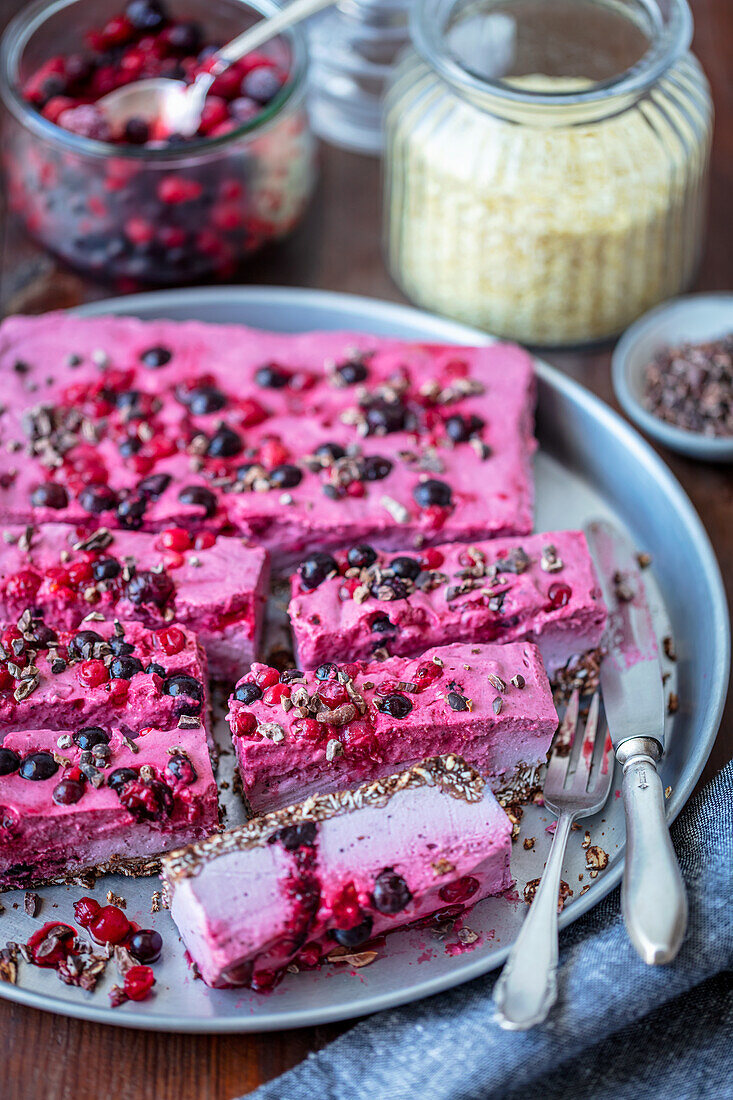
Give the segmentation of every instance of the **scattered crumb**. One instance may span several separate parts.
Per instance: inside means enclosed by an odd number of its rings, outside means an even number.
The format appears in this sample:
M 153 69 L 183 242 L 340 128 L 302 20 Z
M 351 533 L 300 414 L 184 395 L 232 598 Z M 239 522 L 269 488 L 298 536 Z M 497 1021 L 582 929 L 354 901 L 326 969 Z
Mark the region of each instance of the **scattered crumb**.
M 671 786 L 667 786 L 665 789 L 664 796 L 665 794 L 665 799 L 669 799 L 671 796 L 673 788 Z
M 8 948 L 0 950 L 0 981 L 10 984 L 17 984 L 18 970 L 17 961 L 14 952 Z
M 591 844 L 591 838 L 590 834 L 587 830 L 584 835 L 584 839 L 581 843 L 581 847 L 584 849 L 588 849 Z
M 162 906 L 161 902 L 162 896 L 161 891 L 157 890 L 153 892 L 151 899 L 151 914 L 157 913 L 161 910 Z
M 586 867 L 591 873 L 591 877 L 594 877 L 593 871 L 597 872 L 603 870 L 607 867 L 609 860 L 608 853 L 596 845 L 591 845 L 586 851 Z
M 114 960 L 120 975 L 124 977 L 125 973 L 132 967 L 136 965 L 135 961 L 126 948 L 117 944 L 114 948 Z
M 528 851 L 533 849 L 535 845 L 535 837 L 526 837 L 523 842 L 524 849 Z
M 442 876 L 455 870 L 455 865 L 441 856 L 441 858 L 431 863 L 435 876 Z
M 558 897 L 558 912 L 562 911 L 568 899 L 573 896 L 573 892 L 566 881 L 561 880 Z M 527 882 L 524 891 L 524 899 L 527 904 L 531 904 L 534 899 L 536 892 L 540 882 L 540 878 L 536 878 Z
M 670 692 L 668 700 L 668 705 L 667 710 L 670 715 L 674 714 L 678 711 L 679 705 L 679 698 L 677 692 Z
M 30 891 L 27 891 L 24 896 L 24 908 L 27 915 L 31 917 L 36 917 L 40 911 L 42 902 L 42 900 L 38 894 Z
M 649 567 L 652 563 L 652 557 L 649 553 L 645 552 L 639 552 L 636 556 L 637 563 L 641 569 L 645 569 Z
M 671 661 L 676 661 L 677 657 L 676 650 L 673 638 L 668 635 L 663 638 L 663 649 L 666 657 Z
M 126 909 L 126 899 L 118 895 L 114 894 L 112 890 L 107 890 L 106 899 L 109 904 L 114 905 L 122 909 Z
M 332 963 L 344 963 L 359 968 L 369 965 L 378 957 L 377 951 L 367 951 L 356 953 L 349 953 L 347 949 L 343 948 L 336 948 L 326 957 L 326 961 Z

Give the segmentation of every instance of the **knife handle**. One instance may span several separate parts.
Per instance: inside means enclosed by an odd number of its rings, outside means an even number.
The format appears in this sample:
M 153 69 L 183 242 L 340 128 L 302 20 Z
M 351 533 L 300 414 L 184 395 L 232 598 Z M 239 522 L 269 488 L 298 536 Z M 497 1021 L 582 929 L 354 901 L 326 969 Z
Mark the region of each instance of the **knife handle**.
M 626 824 L 626 844 L 625 867 L 621 900 L 625 924 L 632 943 L 640 956 L 647 964 L 659 964 L 671 962 L 679 950 L 686 929 L 688 908 L 685 888 L 669 834 L 664 808 L 664 795 L 656 764 L 662 754 L 658 742 L 650 738 L 634 738 L 620 745 L 616 755 L 623 767 L 623 796 Z

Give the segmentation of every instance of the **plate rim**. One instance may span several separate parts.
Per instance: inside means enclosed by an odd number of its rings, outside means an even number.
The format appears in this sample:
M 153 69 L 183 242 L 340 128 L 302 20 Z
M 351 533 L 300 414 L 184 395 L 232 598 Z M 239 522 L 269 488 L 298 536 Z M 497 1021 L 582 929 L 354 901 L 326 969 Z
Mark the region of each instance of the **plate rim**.
M 503 963 L 511 947 L 511 943 L 488 956 L 465 962 L 459 971 L 413 983 L 399 991 L 369 996 L 355 1011 L 352 1001 L 315 1008 L 305 1008 L 278 1014 L 251 1012 L 193 1020 L 189 1017 L 123 1013 L 91 1003 L 75 1003 L 6 983 L 0 984 L 0 996 L 9 1001 L 79 1019 L 134 1029 L 195 1034 L 252 1033 L 293 1029 L 360 1018 L 430 997 L 482 976 Z M 698 740 L 687 758 L 684 781 L 677 785 L 665 808 L 670 824 L 688 800 L 714 745 L 726 701 L 731 659 L 731 636 L 726 594 L 717 558 L 698 513 L 674 474 L 641 434 L 609 405 L 577 381 L 533 354 L 538 377 L 604 422 L 652 469 L 687 526 L 703 567 L 717 593 L 713 608 L 716 635 L 720 640 L 712 673 L 711 693 L 717 698 L 705 738 Z M 236 285 L 212 287 L 192 287 L 105 298 L 67 311 L 84 317 L 136 314 L 136 308 L 153 309 L 161 318 L 172 303 L 178 312 L 182 301 L 224 303 L 242 297 L 255 306 L 258 300 L 269 305 L 327 308 L 336 313 L 359 311 L 367 322 L 371 318 L 415 325 L 427 320 L 431 328 L 430 339 L 471 346 L 497 342 L 497 338 L 470 326 L 411 306 L 363 295 L 312 288 Z M 624 861 L 618 857 L 614 867 L 559 916 L 561 930 L 588 912 L 621 882 Z

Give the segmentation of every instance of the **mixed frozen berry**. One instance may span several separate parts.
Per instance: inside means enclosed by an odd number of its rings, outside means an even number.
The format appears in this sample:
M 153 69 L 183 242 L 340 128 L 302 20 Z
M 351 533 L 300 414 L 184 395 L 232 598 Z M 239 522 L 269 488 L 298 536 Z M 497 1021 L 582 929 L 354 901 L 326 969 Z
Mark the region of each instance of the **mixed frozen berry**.
M 177 19 L 155 0 L 132 0 L 124 11 L 110 18 L 106 24 L 88 31 L 76 52 L 54 56 L 33 72 L 23 84 L 23 97 L 48 120 L 73 134 L 99 141 L 130 145 L 180 145 L 187 138 L 164 130 L 162 123 L 133 117 L 115 129 L 96 102 L 116 89 L 144 79 L 164 77 L 192 84 L 198 74 L 209 71 L 214 46 L 199 23 Z M 253 120 L 275 101 L 288 79 L 287 70 L 268 54 L 253 53 L 217 77 L 208 96 L 197 137 L 220 137 Z
M 113 126 L 99 101 L 110 92 L 152 77 L 167 77 L 189 84 L 210 67 L 214 44 L 204 27 L 151 2 L 147 6 L 156 9 L 156 22 L 138 19 L 139 0 L 131 0 L 126 9 L 86 33 L 68 53 L 53 55 L 23 80 L 20 91 L 30 110 L 39 113 L 54 129 L 39 136 L 37 128 L 13 121 L 5 141 L 11 206 L 21 214 L 31 234 L 73 266 L 117 282 L 122 288 L 230 277 L 244 258 L 268 241 L 284 236 L 299 222 L 314 186 L 315 152 L 300 91 L 291 73 L 288 49 L 281 44 L 253 53 L 217 77 L 207 97 L 198 132 L 190 139 L 138 116 Z M 79 137 L 107 145 L 107 156 L 75 146 Z M 75 28 L 67 28 L 72 42 Z
M 74 917 L 78 925 L 90 934 L 93 944 L 86 942 L 71 925 L 50 921 L 35 931 L 25 946 L 24 955 L 31 964 L 42 968 L 55 969 L 63 982 L 92 992 L 105 969 L 112 949 L 120 949 L 122 953 L 116 956 L 122 977 L 122 986 L 113 986 L 110 992 L 110 1001 L 115 1008 L 127 1000 L 140 1001 L 149 997 L 155 983 L 155 976 L 150 964 L 159 960 L 162 950 L 162 938 L 155 929 L 142 929 L 127 916 L 119 904 L 101 905 L 96 899 L 86 896 L 74 903 Z M 106 950 L 103 954 L 94 948 L 95 943 Z

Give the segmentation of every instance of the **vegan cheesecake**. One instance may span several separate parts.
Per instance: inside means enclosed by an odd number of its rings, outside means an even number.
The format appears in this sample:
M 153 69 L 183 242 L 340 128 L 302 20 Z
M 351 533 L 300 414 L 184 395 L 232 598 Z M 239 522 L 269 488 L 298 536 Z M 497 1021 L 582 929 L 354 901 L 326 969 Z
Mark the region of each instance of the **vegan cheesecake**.
M 454 641 L 475 643 L 529 641 L 537 643 L 549 676 L 600 644 L 606 620 L 606 612 L 584 534 L 580 531 L 561 531 L 518 538 L 498 539 L 469 545 L 451 544 L 428 548 L 417 554 L 385 554 L 364 543 L 332 556 L 326 577 L 321 556 L 306 557 L 292 578 L 289 611 L 299 665 L 313 669 L 336 653 L 341 661 L 368 660 L 376 653 L 412 657 L 431 647 Z
M 92 610 L 106 618 L 133 619 L 163 632 L 173 621 L 195 632 L 207 655 L 209 671 L 214 678 L 237 680 L 256 657 L 260 641 L 269 579 L 269 563 L 266 550 L 246 547 L 240 539 L 204 532 L 195 537 L 183 528 L 168 528 L 157 534 L 99 528 L 89 533 L 68 525 L 48 523 L 35 527 L 5 527 L 0 549 L 0 621 L 15 622 L 28 606 L 61 629 L 74 629 Z
M 123 726 L 112 721 L 103 726 L 81 725 L 59 732 L 59 728 L 7 733 L 0 747 L 0 889 L 35 886 L 46 883 L 92 878 L 107 872 L 135 875 L 155 873 L 160 853 L 212 834 L 218 827 L 217 792 L 204 728 L 200 725 L 178 730 Z
M 73 729 L 85 725 L 120 725 L 134 729 L 149 725 L 169 730 L 195 722 L 207 725 L 208 695 L 205 656 L 193 633 L 176 625 L 154 632 L 135 622 L 93 621 L 73 630 L 55 630 L 48 622 L 33 618 L 28 609 L 14 627 L 7 628 L 0 636 L 0 730 L 5 734 L 35 729 Z
M 206 983 L 212 986 L 247 985 L 258 991 L 270 990 L 294 961 L 300 968 L 316 965 L 334 950 L 346 958 L 370 940 L 433 914 L 457 916 L 467 905 L 508 888 L 511 823 L 480 774 L 455 755 L 429 759 L 409 769 L 345 791 L 313 798 L 165 856 L 161 872 L 171 912 L 190 956 Z
M 207 835 L 218 827 L 218 800 L 212 768 L 205 655 L 192 632 L 175 625 L 154 632 L 135 622 L 93 621 L 73 630 L 56 630 L 28 610 L 0 638 L 0 889 L 113 871 L 148 874 L 158 867 L 153 857 L 177 845 Z
M 535 382 L 531 356 L 513 344 L 471 348 L 409 343 L 350 333 L 271 334 L 237 326 L 106 317 L 84 319 L 66 313 L 8 318 L 0 328 L 0 368 L 4 381 L 0 475 L 0 520 L 6 524 L 57 522 L 159 532 L 171 527 L 236 534 L 272 552 L 275 566 L 296 565 L 307 552 L 367 541 L 388 550 L 530 532 L 533 500 L 531 468 Z
M 550 687 L 538 648 L 529 642 L 500 645 L 470 645 L 459 643 L 427 650 L 420 658 L 338 664 L 328 661 L 313 671 L 288 670 L 280 675 L 275 668 L 256 663 L 230 696 L 228 717 L 244 791 L 251 808 L 258 813 L 298 801 L 317 791 L 322 794 L 374 779 L 428 756 L 452 752 L 462 754 L 499 788 L 510 782 L 519 770 L 543 763 L 558 722 Z

